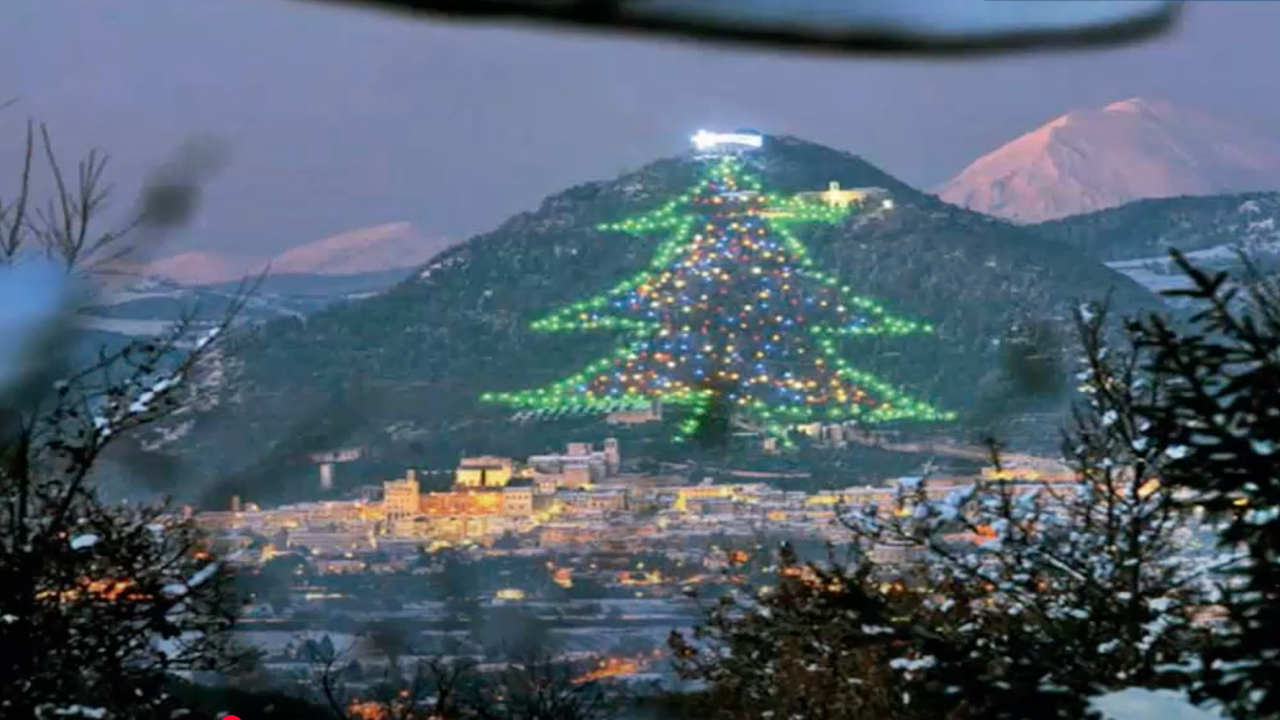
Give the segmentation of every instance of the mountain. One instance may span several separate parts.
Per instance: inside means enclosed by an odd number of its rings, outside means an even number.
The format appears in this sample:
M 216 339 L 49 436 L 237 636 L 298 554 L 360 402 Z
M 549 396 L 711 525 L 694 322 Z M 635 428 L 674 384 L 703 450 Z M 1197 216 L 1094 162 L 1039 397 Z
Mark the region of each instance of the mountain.
M 1280 268 L 1280 193 L 1250 193 L 1249 194 L 1175 198 L 1139 201 L 1115 208 L 1034 225 L 1034 230 L 1047 239 L 1072 246 L 1156 292 L 1188 286 L 1186 280 L 1169 255 L 1170 248 L 1180 249 L 1199 269 L 1225 271 L 1239 278 L 1244 269 L 1239 252 L 1247 253 L 1257 270 L 1270 274 Z
M 425 236 L 408 222 L 398 222 L 353 231 L 295 247 L 276 256 L 269 262 L 271 274 L 357 275 L 418 266 L 424 264 L 450 244 L 447 239 Z
M 659 160 L 614 180 L 577 185 L 548 198 L 535 210 L 518 214 L 494 229 L 444 251 L 408 281 L 374 297 L 329 307 L 306 318 L 274 321 L 238 348 L 233 398 L 205 417 L 174 451 L 194 463 L 186 491 L 220 506 L 233 491 L 259 500 L 288 493 L 313 474 L 307 454 L 355 444 L 380 463 L 366 478 L 406 467 L 452 467 L 460 453 L 509 453 L 520 457 L 574 439 L 595 440 L 617 432 L 633 455 L 656 435 L 642 428 L 631 434 L 590 417 L 556 423 L 514 424 L 511 411 L 478 402 L 482 393 L 545 386 L 616 350 L 617 339 L 608 333 L 536 333 L 529 323 L 553 310 L 603 291 L 650 264 L 660 238 L 636 238 L 600 230 L 597 225 L 655 209 L 695 185 L 705 165 L 690 155 Z M 1114 291 L 1116 299 L 1133 308 L 1158 308 L 1159 300 L 1130 280 L 1071 248 L 1008 223 L 949 205 L 907 186 L 856 156 L 789 137 L 771 137 L 746 160 L 767 189 L 782 194 L 823 189 L 833 180 L 845 187 L 881 186 L 894 194 L 895 206 L 832 225 L 798 225 L 792 231 L 819 267 L 895 312 L 934 323 L 936 336 L 870 338 L 841 347 L 852 363 L 962 416 L 964 423 L 949 427 L 903 427 L 902 432 L 962 434 L 994 413 L 1023 409 L 1009 392 L 1008 343 L 1043 325 L 1065 338 L 1078 302 Z M 1041 446 L 1056 446 L 1057 413 L 1030 427 Z
M 137 274 L 162 278 L 187 286 L 211 285 L 233 283 L 247 276 L 256 277 L 269 268 L 270 275 L 364 276 L 389 273 L 422 265 L 451 244 L 447 239 L 424 235 L 409 222 L 398 222 L 356 230 L 304 244 L 285 251 L 264 262 L 257 262 L 212 252 L 187 252 L 131 269 Z
M 136 268 L 117 268 L 95 274 L 91 278 L 97 286 L 92 304 L 79 310 L 78 319 L 82 332 L 80 344 L 86 357 L 96 357 L 100 348 L 117 349 L 136 339 L 159 335 L 182 318 L 191 322 L 195 330 L 211 327 L 224 321 L 229 310 L 244 300 L 235 317 L 237 324 L 255 326 L 283 318 L 304 318 L 333 304 L 355 300 L 382 292 L 407 278 L 409 271 L 395 270 L 349 275 L 285 274 L 192 286 L 138 272 Z
M 1100 108 L 1072 111 L 982 157 L 934 191 L 943 201 L 1018 222 L 1038 222 L 1118 206 L 1135 200 L 1280 189 L 1280 141 L 1205 112 L 1157 100 L 1134 98 Z
M 216 253 L 195 251 L 183 253 L 158 260 L 131 269 L 135 274 L 150 276 L 188 285 L 197 285 L 228 282 L 243 277 L 248 271 L 250 266 L 249 262 L 242 262 Z
M 404 280 L 412 268 L 423 264 L 450 244 L 442 239 L 423 236 L 411 224 L 402 222 L 358 230 L 292 248 L 267 262 L 255 265 L 211 252 L 188 252 L 146 264 L 120 264 L 111 272 L 97 274 L 101 291 L 95 304 L 81 312 L 82 323 L 95 343 L 105 339 L 112 346 L 129 338 L 157 334 L 181 317 L 188 316 L 203 324 L 219 322 L 240 294 L 250 287 L 252 292 L 238 319 L 244 323 L 257 324 L 284 317 L 300 318 L 336 302 L 354 299 L 381 292 Z

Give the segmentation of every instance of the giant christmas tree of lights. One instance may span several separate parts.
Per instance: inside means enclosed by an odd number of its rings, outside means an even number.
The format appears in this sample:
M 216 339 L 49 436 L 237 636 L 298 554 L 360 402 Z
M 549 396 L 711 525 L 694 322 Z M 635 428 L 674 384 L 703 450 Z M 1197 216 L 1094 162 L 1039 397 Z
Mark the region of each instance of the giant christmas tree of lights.
M 909 396 L 843 360 L 836 346 L 845 336 L 896 335 L 932 332 L 930 325 L 896 317 L 818 268 L 789 228 L 795 224 L 842 221 L 855 207 L 767 194 L 734 157 L 710 160 L 700 184 L 654 211 L 599 228 L 643 237 L 665 234 L 648 268 L 594 297 L 561 308 L 532 324 L 532 329 L 549 332 L 612 331 L 621 337 L 615 352 L 591 363 L 577 373 L 539 389 L 485 394 L 482 399 L 532 413 L 599 412 L 646 408 L 655 402 L 686 409 L 678 438 L 694 432 L 714 393 L 723 393 L 735 416 L 769 434 L 784 437 L 791 426 L 815 422 L 940 421 L 955 417 Z

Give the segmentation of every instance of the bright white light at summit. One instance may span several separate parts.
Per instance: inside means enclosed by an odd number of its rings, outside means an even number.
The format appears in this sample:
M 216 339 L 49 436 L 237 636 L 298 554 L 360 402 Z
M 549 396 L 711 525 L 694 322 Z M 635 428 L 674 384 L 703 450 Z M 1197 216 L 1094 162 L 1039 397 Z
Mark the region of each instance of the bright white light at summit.
M 737 132 L 733 133 L 716 133 L 705 130 L 700 130 L 690 139 L 697 150 L 708 150 L 725 145 L 734 145 L 755 148 L 761 147 L 763 143 L 763 137 L 757 134 Z

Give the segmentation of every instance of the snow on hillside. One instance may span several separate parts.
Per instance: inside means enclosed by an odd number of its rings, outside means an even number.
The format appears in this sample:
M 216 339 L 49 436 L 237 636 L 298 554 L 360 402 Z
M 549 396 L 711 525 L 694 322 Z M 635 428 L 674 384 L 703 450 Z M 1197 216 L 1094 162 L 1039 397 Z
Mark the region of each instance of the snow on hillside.
M 454 255 L 435 262 L 423 269 L 419 274 L 419 279 L 424 280 L 428 279 L 437 272 L 463 264 L 466 260 L 461 256 Z
M 1240 252 L 1244 253 L 1262 269 L 1270 268 L 1280 261 L 1280 228 L 1275 217 L 1263 215 L 1256 202 L 1246 201 L 1238 207 L 1232 226 L 1236 228 L 1233 241 L 1183 253 L 1197 267 L 1206 271 L 1227 271 L 1236 274 L 1240 268 Z M 1107 266 L 1126 275 L 1155 292 L 1161 292 L 1190 287 L 1190 282 L 1167 254 L 1108 262 Z
M 106 318 L 90 315 L 82 315 L 77 318 L 79 327 L 98 330 L 133 337 L 153 337 L 163 334 L 175 324 L 176 320 L 166 320 Z
M 1279 189 L 1280 185 L 1280 141 L 1205 112 L 1155 100 L 1133 98 L 1098 109 L 1074 110 L 974 161 L 957 176 L 934 191 L 944 201 L 1018 222 L 1036 222 L 1103 209 L 1140 199 Z
M 333 303 L 371 297 L 402 280 L 404 269 L 424 265 L 449 243 L 445 240 L 423 236 L 410 223 L 394 223 L 332 237 L 285 251 L 270 262 L 270 276 L 254 288 L 237 320 L 254 324 L 283 317 L 301 318 Z M 164 330 L 184 314 L 195 312 L 199 323 L 219 322 L 244 289 L 240 280 L 256 278 L 269 265 L 255 267 L 209 252 L 188 252 L 148 264 L 119 263 L 93 276 L 95 294 L 91 306 L 82 311 L 81 326 L 126 337 L 148 336 Z
M 1139 688 L 1129 688 L 1098 697 L 1093 701 L 1094 708 L 1107 720 L 1224 720 L 1225 716 L 1213 710 L 1193 705 L 1181 694 L 1166 690 L 1150 690 Z

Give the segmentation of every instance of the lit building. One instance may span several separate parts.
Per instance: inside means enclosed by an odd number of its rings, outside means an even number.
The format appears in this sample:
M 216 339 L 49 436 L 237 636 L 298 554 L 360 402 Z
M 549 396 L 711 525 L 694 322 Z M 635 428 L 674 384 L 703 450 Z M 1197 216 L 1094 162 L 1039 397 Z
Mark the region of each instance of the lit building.
M 483 515 L 479 516 L 452 516 L 432 517 L 431 538 L 447 542 L 458 542 L 469 541 L 487 544 L 506 532 L 521 532 L 531 529 L 527 519 L 507 517 L 496 515 Z
M 814 506 L 828 506 L 845 505 L 850 506 L 883 505 L 896 503 L 898 493 L 894 487 L 856 486 L 841 490 L 816 493 L 808 496 L 805 500 L 807 505 Z
M 420 510 L 422 514 L 434 517 L 444 517 L 448 516 L 465 517 L 493 516 L 526 517 L 533 515 L 533 488 L 526 485 L 517 485 L 491 489 L 462 489 L 448 492 L 426 493 L 421 496 Z
M 383 507 L 386 519 L 390 523 L 419 514 L 421 501 L 420 485 L 417 479 L 416 471 L 410 469 L 403 480 L 386 481 L 383 485 Z
M 796 193 L 797 197 L 811 201 L 821 202 L 836 207 L 843 207 L 853 204 L 863 204 L 875 199 L 882 201 L 889 199 L 890 194 L 888 190 L 876 187 L 853 188 L 843 189 L 837 181 L 830 181 L 827 190 Z
M 425 494 L 421 498 L 421 512 L 426 515 L 439 517 L 450 516 L 475 516 L 498 515 L 502 513 L 503 503 L 503 493 L 491 491 L 460 490 Z
M 401 518 L 389 523 L 390 534 L 397 538 L 428 538 L 433 536 L 435 528 L 435 518 L 423 515 Z
M 606 528 L 591 524 L 558 522 L 540 525 L 537 530 L 539 545 L 543 547 L 552 547 L 570 545 L 592 545 L 597 544 Z
M 569 443 L 565 453 L 532 456 L 527 459 L 536 486 L 543 492 L 549 492 L 559 488 L 585 488 L 619 472 L 621 467 L 620 447 L 616 438 L 609 438 L 604 441 L 603 450 L 594 450 L 591 444 L 578 442 Z
M 606 465 L 609 475 L 616 475 L 621 469 L 620 443 L 616 438 L 606 438 L 603 444 L 603 451 Z
M 605 475 L 600 464 L 587 462 L 570 462 L 562 465 L 559 487 L 585 487 L 604 479 Z
M 665 488 L 663 493 L 672 496 L 672 508 L 679 511 L 689 510 L 689 502 L 700 503 L 704 501 L 716 500 L 747 501 L 758 502 L 763 485 L 757 484 L 712 484 L 708 482 L 699 485 Z
M 563 476 L 559 473 L 546 473 L 534 470 L 529 473 L 531 477 L 535 491 L 540 495 L 549 495 L 555 492 L 559 487 L 563 486 Z
M 529 487 L 507 487 L 502 490 L 502 514 L 511 517 L 530 517 L 533 513 L 533 489 Z
M 795 430 L 821 445 L 829 447 L 845 447 L 855 434 L 855 430 L 843 424 L 810 423 L 794 426 Z M 776 448 L 776 443 L 770 447 Z
M 562 509 L 580 512 L 604 512 L 621 511 L 626 509 L 626 492 L 618 490 L 606 490 L 602 491 L 588 490 L 560 490 L 555 493 L 554 498 Z
M 509 458 L 490 456 L 482 456 L 461 459 L 457 469 L 455 482 L 457 486 L 473 488 L 486 487 L 505 487 L 510 481 L 514 472 L 514 462 Z

